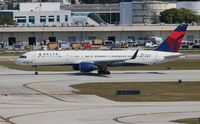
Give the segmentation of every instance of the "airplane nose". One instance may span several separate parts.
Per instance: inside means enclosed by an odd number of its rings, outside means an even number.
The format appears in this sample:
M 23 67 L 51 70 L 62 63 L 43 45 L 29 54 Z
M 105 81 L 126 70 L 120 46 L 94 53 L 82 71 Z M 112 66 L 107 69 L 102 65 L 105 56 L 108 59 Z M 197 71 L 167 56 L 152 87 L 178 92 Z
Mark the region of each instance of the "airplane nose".
M 15 61 L 15 65 L 16 64 L 20 65 L 21 63 L 20 59 L 18 57 Z

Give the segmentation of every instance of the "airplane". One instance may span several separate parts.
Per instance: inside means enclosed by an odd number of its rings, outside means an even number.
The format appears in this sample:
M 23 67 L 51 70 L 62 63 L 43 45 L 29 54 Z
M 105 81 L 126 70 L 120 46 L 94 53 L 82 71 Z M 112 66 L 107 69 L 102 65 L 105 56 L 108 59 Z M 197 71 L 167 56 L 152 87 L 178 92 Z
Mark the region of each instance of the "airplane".
M 78 50 L 59 51 L 33 51 L 25 53 L 20 56 L 16 59 L 15 63 L 19 65 L 30 65 L 35 68 L 35 75 L 38 75 L 37 67 L 40 66 L 54 66 L 59 65 L 68 66 L 72 66 L 74 70 L 78 70 L 81 72 L 91 72 L 95 70 L 97 70 L 98 74 L 101 75 L 109 75 L 110 73 L 111 72 L 107 70 L 107 67 L 114 66 L 126 66 L 147 65 L 151 65 L 156 64 L 173 61 L 183 57 L 183 54 L 179 53 L 180 46 L 183 40 L 185 32 L 186 32 L 188 25 L 186 24 L 181 24 L 177 26 L 177 27 L 156 49 L 152 50 L 119 50 L 115 51 L 115 50 L 110 51 L 92 50 L 83 50 L 77 51 Z

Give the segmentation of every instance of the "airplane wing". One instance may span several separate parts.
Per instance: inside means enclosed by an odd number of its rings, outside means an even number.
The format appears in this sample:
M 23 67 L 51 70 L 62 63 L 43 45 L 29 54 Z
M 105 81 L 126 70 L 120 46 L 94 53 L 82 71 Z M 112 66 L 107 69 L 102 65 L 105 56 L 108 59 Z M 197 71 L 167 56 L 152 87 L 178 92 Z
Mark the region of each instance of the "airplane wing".
M 136 50 L 136 51 L 133 56 L 129 59 L 127 59 L 121 60 L 123 59 L 115 60 L 109 60 L 95 61 L 94 63 L 95 65 L 100 66 L 105 65 L 103 66 L 108 65 L 110 65 L 118 63 L 123 62 L 127 60 L 134 59 L 136 58 L 139 50 Z
M 114 59 L 106 60 L 99 60 L 93 61 L 89 60 L 79 61 L 75 62 L 78 64 L 82 62 L 85 62 L 92 63 L 97 66 L 100 67 L 104 67 L 111 66 L 111 65 L 123 62 L 127 60 L 135 59 L 137 56 L 139 50 L 136 50 L 132 57 L 127 59 L 123 59 L 115 60 L 117 59 L 113 60 Z

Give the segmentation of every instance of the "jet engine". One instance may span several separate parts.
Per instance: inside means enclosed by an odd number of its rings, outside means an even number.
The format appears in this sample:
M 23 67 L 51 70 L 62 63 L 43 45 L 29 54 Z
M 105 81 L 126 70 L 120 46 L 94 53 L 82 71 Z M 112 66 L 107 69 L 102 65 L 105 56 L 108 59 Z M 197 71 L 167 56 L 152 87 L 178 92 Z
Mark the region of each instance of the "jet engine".
M 79 70 L 82 72 L 90 72 L 96 69 L 97 69 L 97 65 L 96 67 L 93 63 L 85 62 L 81 62 L 79 65 Z

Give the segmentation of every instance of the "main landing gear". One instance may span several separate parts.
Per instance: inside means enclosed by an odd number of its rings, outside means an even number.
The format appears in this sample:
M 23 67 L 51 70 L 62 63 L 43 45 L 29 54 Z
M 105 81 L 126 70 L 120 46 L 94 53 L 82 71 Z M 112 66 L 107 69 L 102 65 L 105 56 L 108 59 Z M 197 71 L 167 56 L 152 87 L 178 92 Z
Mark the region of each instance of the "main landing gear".
M 104 70 L 98 70 L 98 74 L 101 75 L 110 75 L 110 71 Z
M 101 75 L 110 75 L 110 71 L 107 71 L 107 68 L 102 69 L 104 68 L 102 68 L 98 70 L 98 74 Z
M 36 75 L 38 75 L 39 74 L 37 68 L 37 66 L 31 66 L 34 68 L 35 74 Z

